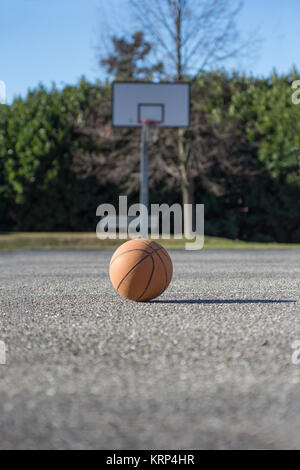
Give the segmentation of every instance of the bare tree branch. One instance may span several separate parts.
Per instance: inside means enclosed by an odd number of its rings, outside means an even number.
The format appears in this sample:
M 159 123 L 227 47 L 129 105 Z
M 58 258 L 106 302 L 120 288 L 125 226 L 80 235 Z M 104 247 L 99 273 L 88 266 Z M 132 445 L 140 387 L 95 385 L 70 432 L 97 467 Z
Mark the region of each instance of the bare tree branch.
M 137 24 L 142 28 L 149 41 L 153 44 L 157 54 L 164 63 L 169 65 L 165 67 L 166 78 L 173 78 L 178 77 L 178 70 L 184 75 L 197 75 L 199 71 L 213 65 L 220 65 L 230 59 L 236 58 L 246 52 L 254 49 L 259 40 L 257 31 L 251 32 L 250 36 L 243 38 L 237 29 L 236 21 L 243 7 L 243 0 L 129 0 Z M 180 28 L 177 27 L 180 20 Z

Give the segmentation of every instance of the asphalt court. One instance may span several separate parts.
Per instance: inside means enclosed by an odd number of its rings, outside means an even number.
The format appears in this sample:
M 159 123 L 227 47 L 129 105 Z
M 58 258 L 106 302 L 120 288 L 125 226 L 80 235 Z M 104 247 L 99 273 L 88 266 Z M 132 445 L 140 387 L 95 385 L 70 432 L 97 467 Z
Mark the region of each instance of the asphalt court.
M 63 251 L 6 253 L 0 255 L 0 339 L 6 346 L 6 363 L 0 366 L 0 448 L 120 449 L 283 448 L 300 448 L 300 365 L 293 364 L 294 342 L 300 339 L 300 250 L 203 250 L 198 252 L 170 251 L 174 266 L 174 277 L 167 291 L 156 300 L 144 304 L 127 301 L 114 292 L 108 277 L 108 265 L 112 253 L 107 251 Z

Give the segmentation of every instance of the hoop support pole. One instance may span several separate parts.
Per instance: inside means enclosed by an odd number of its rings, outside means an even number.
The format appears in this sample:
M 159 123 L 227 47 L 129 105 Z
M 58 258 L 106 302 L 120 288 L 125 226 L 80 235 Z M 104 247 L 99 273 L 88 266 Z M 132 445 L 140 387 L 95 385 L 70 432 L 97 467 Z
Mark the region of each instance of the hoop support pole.
M 142 238 L 148 238 L 148 220 L 149 198 L 149 192 L 148 169 L 148 125 L 144 124 L 142 127 L 141 140 L 141 149 L 140 172 L 140 203 L 144 205 L 147 209 L 146 214 L 142 211 L 140 214 L 141 225 L 140 226 L 140 231 Z

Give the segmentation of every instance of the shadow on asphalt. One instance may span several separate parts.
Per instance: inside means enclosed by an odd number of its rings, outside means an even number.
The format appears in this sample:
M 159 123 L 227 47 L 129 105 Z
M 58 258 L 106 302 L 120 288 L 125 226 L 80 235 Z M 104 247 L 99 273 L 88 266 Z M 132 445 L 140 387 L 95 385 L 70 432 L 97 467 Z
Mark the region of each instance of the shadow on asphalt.
M 174 304 L 256 304 L 261 303 L 261 304 L 284 303 L 295 303 L 297 300 L 279 300 L 257 299 L 178 299 L 176 300 L 153 300 L 149 302 L 151 303 Z

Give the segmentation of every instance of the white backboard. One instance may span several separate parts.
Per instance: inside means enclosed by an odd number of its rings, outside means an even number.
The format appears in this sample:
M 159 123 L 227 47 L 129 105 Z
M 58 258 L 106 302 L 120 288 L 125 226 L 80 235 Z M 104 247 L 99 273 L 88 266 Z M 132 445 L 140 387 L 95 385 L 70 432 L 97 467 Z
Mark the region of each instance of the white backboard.
M 190 87 L 188 83 L 152 83 L 130 82 L 113 82 L 112 105 L 112 124 L 116 127 L 139 127 L 142 125 L 141 120 L 162 121 L 159 127 L 185 127 L 189 126 Z

